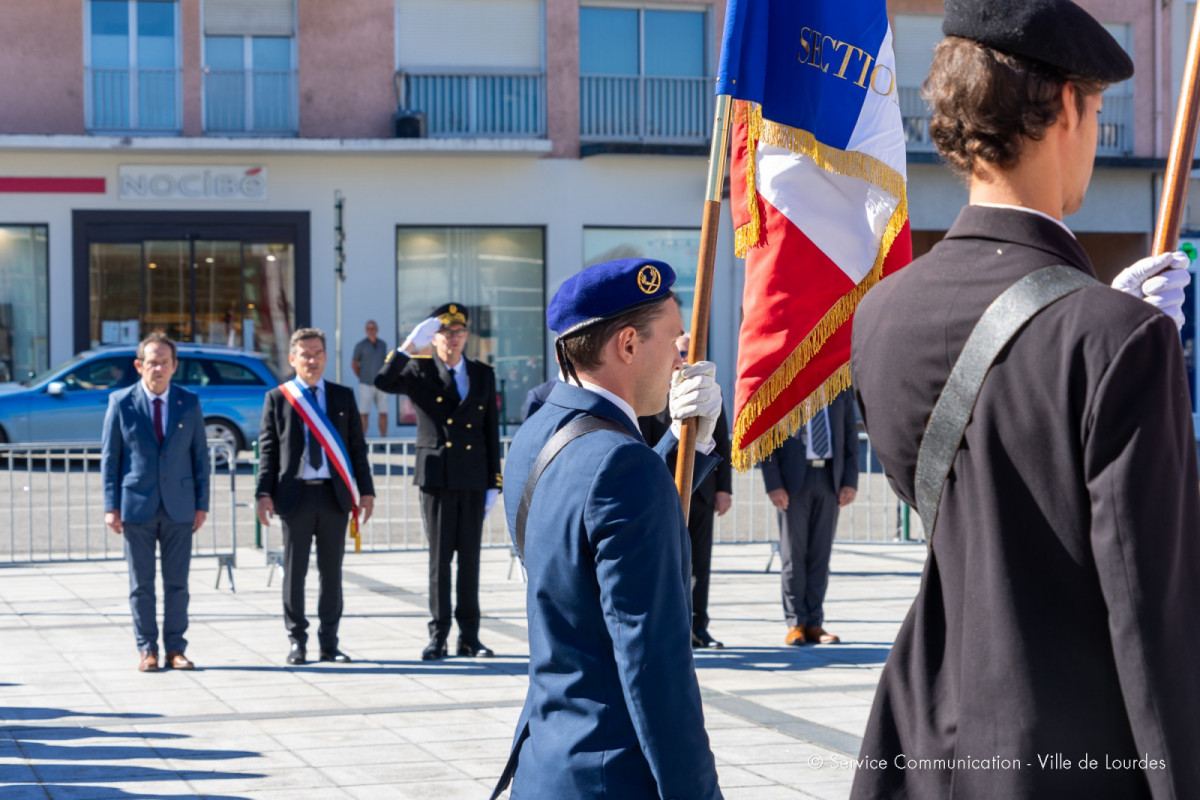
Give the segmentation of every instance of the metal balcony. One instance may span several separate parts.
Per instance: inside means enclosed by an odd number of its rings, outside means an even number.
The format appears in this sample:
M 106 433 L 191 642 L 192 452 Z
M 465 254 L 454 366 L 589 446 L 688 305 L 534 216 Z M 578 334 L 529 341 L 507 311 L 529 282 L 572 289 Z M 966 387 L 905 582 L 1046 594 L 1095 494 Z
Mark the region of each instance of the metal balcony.
M 206 134 L 276 136 L 296 136 L 298 132 L 297 91 L 297 75 L 295 70 L 250 70 L 205 68 L 204 73 L 204 120 Z
M 631 142 L 673 144 L 707 144 L 712 129 L 714 108 L 713 78 L 677 78 L 638 76 L 582 75 L 580 91 L 580 136 L 583 141 Z
M 85 125 L 91 133 L 117 133 L 121 132 L 177 134 L 181 132 L 181 70 L 174 68 L 87 68 L 85 76 L 87 92 L 85 103 Z
M 464 73 L 400 71 L 395 75 L 401 109 L 422 112 L 426 118 L 427 134 L 432 137 L 505 137 L 546 138 L 546 87 L 544 73 Z

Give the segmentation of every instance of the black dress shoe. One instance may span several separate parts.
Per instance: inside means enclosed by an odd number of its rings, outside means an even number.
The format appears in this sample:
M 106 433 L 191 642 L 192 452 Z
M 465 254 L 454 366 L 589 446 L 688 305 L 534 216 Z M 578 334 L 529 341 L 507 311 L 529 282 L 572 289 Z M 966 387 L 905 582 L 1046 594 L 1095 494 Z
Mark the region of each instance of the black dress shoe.
M 494 657 L 494 652 L 489 648 L 484 645 L 477 639 L 473 641 L 467 641 L 460 638 L 457 644 L 457 656 L 489 658 Z
M 306 654 L 306 649 L 305 645 L 297 643 L 292 643 L 290 651 L 285 661 L 290 665 L 302 665 L 307 663 Z
M 421 657 L 422 661 L 429 661 L 443 659 L 447 654 L 446 639 L 434 635 L 430 640 L 428 644 L 423 651 Z
M 723 643 L 713 638 L 706 630 L 692 633 L 691 642 L 693 649 L 723 649 Z
M 320 661 L 326 662 L 345 663 L 351 663 L 351 658 L 335 647 L 331 650 L 321 649 L 319 656 Z

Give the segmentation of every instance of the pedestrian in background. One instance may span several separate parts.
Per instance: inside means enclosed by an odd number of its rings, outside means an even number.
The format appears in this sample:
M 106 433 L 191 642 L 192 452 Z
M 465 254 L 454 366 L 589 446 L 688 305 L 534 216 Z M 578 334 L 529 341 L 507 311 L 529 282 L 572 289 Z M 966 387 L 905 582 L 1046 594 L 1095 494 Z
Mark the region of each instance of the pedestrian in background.
M 107 527 L 123 537 L 125 558 L 129 568 L 130 600 L 134 632 L 140 655 L 138 670 L 145 672 L 157 671 L 159 630 L 156 619 L 155 548 L 160 548 L 163 589 L 162 643 L 166 653 L 164 668 L 193 670 L 195 664 L 186 656 L 189 595 L 188 581 L 193 535 L 204 524 L 209 506 L 209 459 L 202 411 L 196 394 L 170 382 L 177 366 L 176 344 L 164 334 L 155 332 L 146 337 L 138 346 L 135 363 L 142 380 L 110 395 L 102 435 L 101 467 Z
M 762 474 L 770 501 L 776 507 L 780 534 L 781 590 L 787 629 L 785 644 L 799 646 L 809 643 L 832 644 L 840 641 L 839 637 L 825 630 L 823 604 L 828 586 L 831 555 L 839 510 L 855 500 L 858 481 L 858 460 L 859 450 L 856 413 L 852 393 L 846 391 L 838 394 L 828 406 L 819 410 L 761 464 Z
M 480 552 L 484 517 L 494 503 L 502 486 L 495 373 L 489 365 L 464 357 L 469 331 L 469 310 L 459 303 L 447 303 L 434 310 L 433 315 L 417 325 L 397 350 L 390 353 L 374 384 L 386 392 L 408 394 L 416 408 L 417 426 L 415 482 L 420 488 L 421 513 L 429 546 L 430 639 L 421 656 L 424 661 L 445 658 L 452 616 L 451 593 L 451 562 L 457 552 L 456 602 L 452 612 L 459 628 L 456 655 L 471 657 L 491 657 L 495 653 L 479 641 L 480 611 L 478 595 Z M 432 344 L 435 352 L 420 358 L 411 355 Z
M 361 425 L 364 435 L 368 427 L 369 415 L 372 405 L 376 410 L 380 437 L 386 437 L 388 415 L 385 393 L 375 387 L 374 379 L 386 360 L 388 350 L 386 342 L 378 337 L 378 324 L 373 320 L 368 320 L 365 325 L 366 337 L 356 344 L 352 356 L 351 367 L 358 380 L 356 391 L 357 408 L 361 416 Z
M 373 512 L 374 490 L 367 448 L 353 392 L 349 388 L 322 378 L 327 362 L 325 335 L 319 328 L 302 328 L 291 334 L 288 360 L 297 377 L 266 393 L 259 439 L 259 470 L 256 491 L 258 520 L 267 527 L 275 514 L 281 519 L 284 551 L 283 610 L 290 646 L 285 662 L 296 666 L 307 663 L 308 621 L 305 614 L 305 585 L 312 544 L 315 539 L 319 577 L 318 616 L 319 660 L 346 663 L 352 659 L 339 649 L 338 631 L 343 611 L 342 570 L 348 522 L 357 505 L 359 524 L 365 524 Z

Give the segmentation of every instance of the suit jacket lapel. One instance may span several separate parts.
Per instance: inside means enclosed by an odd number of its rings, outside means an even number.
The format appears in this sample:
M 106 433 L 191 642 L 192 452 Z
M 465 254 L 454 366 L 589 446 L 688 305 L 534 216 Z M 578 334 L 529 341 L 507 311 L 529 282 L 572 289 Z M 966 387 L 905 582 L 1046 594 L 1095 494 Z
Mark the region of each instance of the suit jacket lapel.
M 166 447 L 173 431 L 177 429 L 182 419 L 183 396 L 172 382 L 168 388 L 164 401 L 164 437 L 162 446 Z
M 435 352 L 431 357 L 443 386 L 444 391 L 450 396 L 458 396 L 457 386 L 453 374 L 442 359 Z M 460 398 L 460 404 L 465 398 Z
M 153 423 L 153 412 L 141 380 L 132 386 L 131 398 L 137 420 L 137 424 L 153 444 L 158 445 L 157 437 Z

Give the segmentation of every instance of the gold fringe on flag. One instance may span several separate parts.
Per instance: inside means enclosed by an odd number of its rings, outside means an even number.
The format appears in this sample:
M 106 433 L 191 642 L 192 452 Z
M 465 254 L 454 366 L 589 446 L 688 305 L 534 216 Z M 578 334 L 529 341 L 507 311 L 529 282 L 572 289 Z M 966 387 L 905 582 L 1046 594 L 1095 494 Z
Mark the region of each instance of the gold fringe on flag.
M 749 444 L 743 444 L 746 433 L 762 413 L 766 411 L 822 347 L 833 333 L 850 319 L 865 293 L 881 279 L 885 259 L 908 217 L 906 194 L 901 190 L 900 200 L 887 225 L 874 265 L 866 277 L 845 295 L 841 297 L 768 379 L 761 384 L 740 411 L 734 426 L 731 461 L 736 470 L 745 471 L 764 459 L 838 394 L 850 386 L 849 364 L 843 364 L 812 393 L 774 425 Z

